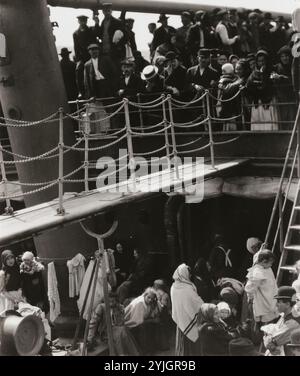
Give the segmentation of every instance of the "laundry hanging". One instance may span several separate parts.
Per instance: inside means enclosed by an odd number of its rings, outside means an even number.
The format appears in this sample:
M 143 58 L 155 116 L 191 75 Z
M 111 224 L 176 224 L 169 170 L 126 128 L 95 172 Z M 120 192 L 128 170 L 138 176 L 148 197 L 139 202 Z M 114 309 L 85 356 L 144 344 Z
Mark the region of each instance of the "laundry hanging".
M 85 270 L 84 263 L 86 259 L 85 258 L 82 254 L 78 253 L 75 257 L 68 261 L 67 260 L 67 265 L 69 273 L 69 297 L 72 298 L 79 295 L 81 286 L 84 278 L 85 272 Z
M 57 280 L 54 262 L 50 262 L 48 265 L 48 270 L 47 274 L 48 280 L 48 295 L 50 307 L 50 322 L 54 322 L 56 318 L 60 315 L 61 311 L 60 310 L 60 301 L 58 289 L 57 284 Z

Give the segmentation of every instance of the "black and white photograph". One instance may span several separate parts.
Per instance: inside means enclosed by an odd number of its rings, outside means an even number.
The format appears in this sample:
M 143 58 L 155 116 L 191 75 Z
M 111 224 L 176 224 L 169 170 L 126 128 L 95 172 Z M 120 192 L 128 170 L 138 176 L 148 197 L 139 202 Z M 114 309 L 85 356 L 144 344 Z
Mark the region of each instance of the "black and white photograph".
M 300 357 L 300 0 L 205 0 L 0 0 L 0 357 L 66 357 L 98 357 L 101 371 L 141 372 L 198 371 L 204 357 Z

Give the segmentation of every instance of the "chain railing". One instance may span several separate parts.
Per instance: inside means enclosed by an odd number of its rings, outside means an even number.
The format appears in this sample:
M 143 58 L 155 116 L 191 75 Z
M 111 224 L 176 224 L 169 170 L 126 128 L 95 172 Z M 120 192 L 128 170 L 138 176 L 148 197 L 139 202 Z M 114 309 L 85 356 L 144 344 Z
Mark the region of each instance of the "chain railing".
M 181 100 L 170 95 L 159 94 L 154 98 L 137 95 L 136 100 L 132 98 L 102 98 L 95 101 L 75 101 L 77 110 L 72 113 L 65 113 L 63 108 L 39 121 L 23 121 L 1 118 L 0 125 L 8 127 L 30 127 L 43 126 L 44 123 L 57 122 L 59 131 L 59 141 L 58 145 L 40 155 L 32 156 L 27 156 L 19 154 L 2 147 L 0 142 L 0 162 L 3 190 L 1 198 L 6 201 L 6 214 L 13 213 L 11 199 L 37 193 L 58 185 L 58 213 L 64 216 L 64 185 L 71 183 L 84 183 L 84 191 L 89 191 L 89 182 L 97 181 L 97 178 L 90 178 L 89 171 L 91 164 L 89 159 L 91 152 L 99 152 L 114 147 L 119 144 L 127 143 L 127 154 L 113 161 L 115 163 L 124 160 L 128 161 L 126 168 L 129 173 L 129 180 L 133 187 L 136 188 L 136 157 L 143 157 L 159 155 L 167 161 L 167 169 L 174 168 L 177 180 L 179 177 L 178 156 L 200 152 L 209 148 L 211 168 L 215 168 L 215 147 L 236 141 L 241 137 L 242 132 L 236 137 L 216 142 L 213 134 L 218 131 L 219 123 L 235 121 L 242 117 L 242 113 L 224 118 L 217 117 L 215 113 L 218 104 L 211 104 L 217 100 L 221 103 L 227 103 L 242 95 L 242 89 L 232 97 L 222 101 L 213 95 L 207 90 L 187 101 Z M 50 158 L 58 158 L 58 171 L 57 178 L 46 182 L 12 182 L 12 184 L 32 187 L 32 190 L 16 194 L 9 194 L 7 187 L 7 180 L 5 166 L 9 165 L 42 161 Z M 163 145 L 147 151 L 141 152 L 135 151 L 135 139 L 158 135 L 164 138 Z M 64 176 L 64 155 L 70 151 L 84 153 L 84 160 L 82 165 Z M 79 137 L 73 145 L 65 145 L 64 140 L 64 121 L 70 119 L 79 123 Z M 181 132 L 187 132 L 192 129 L 202 135 L 194 140 L 181 144 L 176 141 L 177 129 Z M 122 126 L 104 130 L 104 123 L 116 119 Z M 182 112 L 191 111 L 193 119 L 182 122 Z M 157 119 L 154 124 L 146 124 L 144 115 L 153 115 L 153 119 Z M 84 179 L 68 178 L 83 169 L 84 173 Z M 100 136 L 102 144 L 97 146 L 92 146 L 91 142 L 95 139 L 95 134 Z M 114 174 L 110 172 L 101 174 L 102 177 L 108 177 Z M 208 142 L 203 145 L 201 141 L 207 134 Z M 3 157 L 6 153 L 15 160 L 7 160 Z M 98 126 L 98 133 L 91 130 L 93 126 Z M 118 169 L 115 173 L 125 170 L 124 166 Z M 240 106 L 244 106 L 243 100 Z

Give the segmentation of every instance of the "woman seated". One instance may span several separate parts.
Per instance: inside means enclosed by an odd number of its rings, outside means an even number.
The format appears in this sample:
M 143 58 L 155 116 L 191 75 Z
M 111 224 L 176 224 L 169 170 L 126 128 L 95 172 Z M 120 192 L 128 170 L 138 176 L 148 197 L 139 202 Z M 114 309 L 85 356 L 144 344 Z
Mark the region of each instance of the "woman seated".
M 150 287 L 148 287 L 143 294 L 134 299 L 125 309 L 125 325 L 132 330 L 131 331 L 141 349 L 143 355 L 153 353 L 155 349 L 160 347 L 159 341 L 160 323 L 160 313 L 157 300 L 157 295 L 154 289 Z
M 227 331 L 225 326 L 220 320 L 220 316 L 218 308 L 215 304 L 205 303 L 200 308 L 198 320 L 200 325 L 199 331 L 199 335 L 201 347 L 201 355 L 206 356 L 227 356 L 229 353 L 229 344 L 230 340 L 236 336 L 235 335 Z

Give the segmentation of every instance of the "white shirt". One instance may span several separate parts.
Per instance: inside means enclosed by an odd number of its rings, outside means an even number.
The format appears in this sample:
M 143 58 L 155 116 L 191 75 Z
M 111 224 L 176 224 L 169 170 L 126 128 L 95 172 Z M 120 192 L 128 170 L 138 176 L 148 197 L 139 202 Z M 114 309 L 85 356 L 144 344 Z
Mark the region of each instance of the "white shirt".
M 234 44 L 236 40 L 236 37 L 230 38 L 229 38 L 226 26 L 222 23 L 220 21 L 216 27 L 216 32 L 220 37 L 223 44 L 224 45 L 229 45 L 227 46 Z
M 125 82 L 126 86 L 127 86 L 129 82 L 130 76 L 125 76 Z
M 98 66 L 98 58 L 92 58 L 92 61 L 95 73 L 96 79 L 96 80 L 100 80 L 104 79 L 104 77 L 100 72 Z

